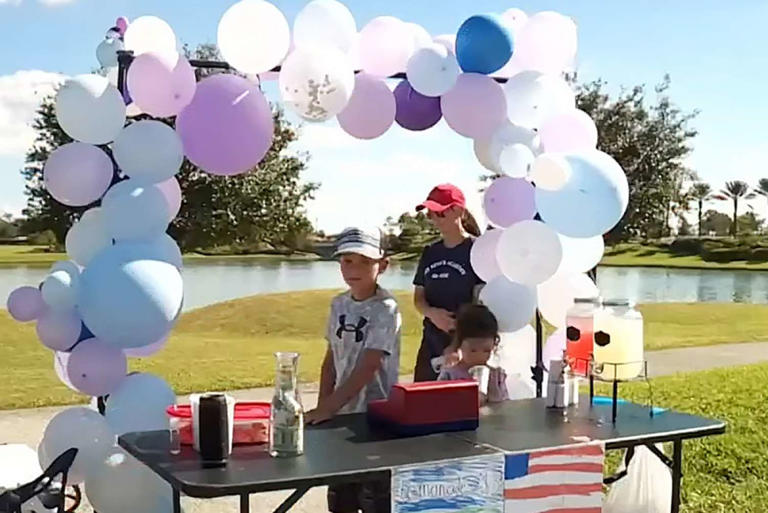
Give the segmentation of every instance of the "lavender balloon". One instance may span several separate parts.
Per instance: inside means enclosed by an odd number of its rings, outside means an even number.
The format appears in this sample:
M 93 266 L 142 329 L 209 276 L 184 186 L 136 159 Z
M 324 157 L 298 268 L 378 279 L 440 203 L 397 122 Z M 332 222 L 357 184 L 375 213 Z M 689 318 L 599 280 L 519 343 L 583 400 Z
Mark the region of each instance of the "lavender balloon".
M 506 119 L 506 99 L 502 87 L 488 76 L 475 73 L 465 73 L 460 75 L 453 89 L 441 97 L 441 108 L 446 121 L 452 129 L 463 136 L 475 139 L 485 139 L 490 138 Z
M 46 189 L 60 203 L 70 206 L 82 206 L 87 205 L 101 198 L 110 185 L 113 175 L 113 164 L 109 157 L 100 149 L 89 144 L 74 142 L 63 145 L 55 150 L 49 157 L 44 167 L 44 181 Z
M 483 200 L 485 212 L 490 222 L 497 226 L 506 228 L 520 221 L 533 219 L 536 212 L 535 199 L 535 188 L 526 179 L 503 176 L 495 180 L 485 192 Z
M 388 130 L 394 121 L 396 112 L 396 101 L 385 81 L 364 73 L 358 73 L 355 78 L 355 86 L 351 97 L 343 111 L 338 114 L 337 118 L 342 129 L 354 137 L 362 139 L 373 139 L 382 135 Z
M 38 336 L 43 345 L 51 349 L 58 351 L 68 351 L 77 341 L 81 331 L 81 319 L 74 310 L 66 311 L 47 310 L 37 321 L 36 330 Z
M 174 177 L 171 178 L 162 182 L 153 185 L 162 192 L 167 202 L 168 206 L 170 220 L 173 220 L 179 212 L 181 207 L 182 197 L 180 186 L 178 180 Z
M 430 128 L 439 122 L 442 116 L 440 97 L 428 97 L 421 94 L 414 90 L 408 82 L 404 80 L 395 88 L 394 93 L 397 108 L 395 120 L 399 125 L 408 130 L 415 131 L 421 131 Z
M 145 358 L 153 355 L 164 349 L 167 344 L 170 335 L 166 335 L 158 341 L 149 345 L 141 347 L 124 349 L 123 351 L 126 357 L 131 358 Z
M 217 74 L 202 80 L 192 101 L 177 117 L 176 129 L 182 140 L 185 153 L 190 161 L 211 174 L 228 176 L 242 173 L 256 166 L 264 157 L 271 146 L 274 129 L 271 109 L 265 97 L 257 87 L 246 79 L 230 74 Z
M 26 286 L 22 286 L 12 291 L 9 295 L 7 301 L 7 308 L 9 313 L 13 319 L 19 322 L 28 322 L 37 319 L 44 314 L 47 308 L 43 300 L 40 289 L 36 287 Z
M 168 60 L 154 53 L 145 53 L 136 57 L 129 68 L 127 76 L 127 86 L 133 101 L 142 111 L 157 117 L 168 117 L 176 115 L 184 109 L 193 99 L 197 85 L 195 73 L 188 61 L 181 55 L 175 65 L 171 65 Z
M 72 351 L 67 363 L 67 376 L 78 391 L 91 396 L 100 396 L 112 393 L 119 385 L 125 377 L 127 370 L 127 359 L 122 350 L 116 346 L 102 341 L 96 338 L 92 338 L 80 342 Z

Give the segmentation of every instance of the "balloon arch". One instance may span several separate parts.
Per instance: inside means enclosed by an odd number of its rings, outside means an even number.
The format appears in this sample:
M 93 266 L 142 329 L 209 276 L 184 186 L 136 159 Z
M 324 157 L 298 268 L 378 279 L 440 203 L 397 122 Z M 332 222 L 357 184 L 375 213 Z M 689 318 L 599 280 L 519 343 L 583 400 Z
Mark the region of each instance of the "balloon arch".
M 183 289 L 180 248 L 165 232 L 181 206 L 181 191 L 175 177 L 185 157 L 209 174 L 231 176 L 256 168 L 270 147 L 274 131 L 271 108 L 258 83 L 277 79 L 282 103 L 309 123 L 336 118 L 344 131 L 359 139 L 376 139 L 396 124 L 408 131 L 428 130 L 442 119 L 459 135 L 473 140 L 478 162 L 498 176 L 484 193 L 483 207 L 491 229 L 478 238 L 470 254 L 475 271 L 487 282 L 480 299 L 495 312 L 504 333 L 500 351 L 514 383 L 511 392 L 516 397 L 541 396 L 545 362 L 563 352 L 565 313 L 577 297 L 598 295 L 592 273 L 604 251 L 602 235 L 618 223 L 627 207 L 629 191 L 625 173 L 613 158 L 597 149 L 598 134 L 591 117 L 576 108 L 575 94 L 561 74 L 575 64 L 577 25 L 568 17 L 549 11 L 529 16 L 516 8 L 499 15 L 476 15 L 463 22 L 456 34 L 433 37 L 418 25 L 387 16 L 372 19 L 359 31 L 350 11 L 337 0 L 312 0 L 297 14 L 292 32 L 282 12 L 266 0 L 242 0 L 227 9 L 218 26 L 218 46 L 226 62 L 188 60 L 178 52 L 174 30 L 158 17 L 120 18 L 96 51 L 107 76 L 83 75 L 68 79 L 55 96 L 58 123 L 75 141 L 53 151 L 44 167 L 44 186 L 57 201 L 70 206 L 91 206 L 66 234 L 68 260 L 56 263 L 40 287 L 20 287 L 8 297 L 8 312 L 20 322 L 36 321 L 39 339 L 54 352 L 54 368 L 61 381 L 77 392 L 94 397 L 110 396 L 101 415 L 88 408 L 71 408 L 53 418 L 38 451 L 44 466 L 70 446 L 81 448 L 70 477 L 73 483 L 86 482 L 87 495 L 98 512 L 111 513 L 130 501 L 135 510 L 160 511 L 170 504 L 170 490 L 114 445 L 114 437 L 127 432 L 168 428 L 165 408 L 176 400 L 167 382 L 148 373 L 127 374 L 127 358 L 148 357 L 162 349 L 181 312 Z M 135 498 L 112 493 L 117 488 L 131 490 L 144 485 L 141 508 Z M 239 72 L 213 74 L 197 82 L 196 66 Z M 544 344 L 541 317 L 558 329 Z M 151 118 L 175 118 L 174 127 Z M 140 114 L 143 119 L 126 124 L 126 118 Z M 392 91 L 386 79 L 399 80 Z

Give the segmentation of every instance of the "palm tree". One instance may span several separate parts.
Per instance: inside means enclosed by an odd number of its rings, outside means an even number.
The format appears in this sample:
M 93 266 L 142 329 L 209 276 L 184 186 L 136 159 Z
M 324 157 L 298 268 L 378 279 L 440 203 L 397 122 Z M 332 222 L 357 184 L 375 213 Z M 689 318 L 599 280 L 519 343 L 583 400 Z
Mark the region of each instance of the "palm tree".
M 758 182 L 758 187 L 754 189 L 754 193 L 763 197 L 768 198 L 768 178 L 761 178 Z
M 712 198 L 711 194 L 712 190 L 710 185 L 704 182 L 696 182 L 692 187 L 690 192 L 693 200 L 697 201 L 698 213 L 698 236 L 702 237 L 702 220 L 704 203 Z
M 733 207 L 733 217 L 731 230 L 731 234 L 735 237 L 738 233 L 738 208 L 739 200 L 742 198 L 746 200 L 753 199 L 755 195 L 749 192 L 749 186 L 746 182 L 738 180 L 726 182 L 725 188 L 721 190 L 719 194 L 715 196 L 715 199 L 726 201 L 732 201 Z

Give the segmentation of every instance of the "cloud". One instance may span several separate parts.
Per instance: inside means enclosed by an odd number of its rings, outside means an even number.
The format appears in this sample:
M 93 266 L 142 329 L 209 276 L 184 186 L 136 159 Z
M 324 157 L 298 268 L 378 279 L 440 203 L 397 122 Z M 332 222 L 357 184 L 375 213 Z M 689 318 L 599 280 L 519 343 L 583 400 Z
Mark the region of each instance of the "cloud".
M 38 0 L 39 3 L 44 5 L 47 6 L 56 6 L 63 5 L 71 3 L 72 3 L 76 0 Z
M 35 70 L 23 70 L 10 75 L 0 76 L 0 155 L 15 155 L 24 154 L 34 141 L 35 135 L 31 125 L 37 109 L 44 98 L 54 92 L 56 85 L 63 81 L 66 77 L 61 74 Z
M 0 0 L 0 5 L 6 5 L 4 4 L 13 5 L 19 5 L 21 2 L 21 0 Z

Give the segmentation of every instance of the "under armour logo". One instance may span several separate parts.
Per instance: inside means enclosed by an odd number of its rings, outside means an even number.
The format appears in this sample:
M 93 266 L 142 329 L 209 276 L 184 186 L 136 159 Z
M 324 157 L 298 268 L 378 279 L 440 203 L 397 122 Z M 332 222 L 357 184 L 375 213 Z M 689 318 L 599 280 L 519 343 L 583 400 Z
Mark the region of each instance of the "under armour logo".
M 355 342 L 358 343 L 362 342 L 364 338 L 364 333 L 362 330 L 368 323 L 367 319 L 360 317 L 356 325 L 346 323 L 346 315 L 340 315 L 338 320 L 339 326 L 336 332 L 336 336 L 341 340 L 343 332 L 355 332 Z

